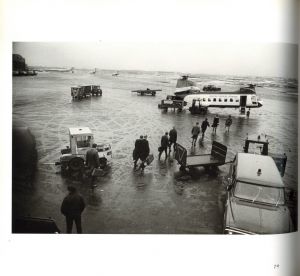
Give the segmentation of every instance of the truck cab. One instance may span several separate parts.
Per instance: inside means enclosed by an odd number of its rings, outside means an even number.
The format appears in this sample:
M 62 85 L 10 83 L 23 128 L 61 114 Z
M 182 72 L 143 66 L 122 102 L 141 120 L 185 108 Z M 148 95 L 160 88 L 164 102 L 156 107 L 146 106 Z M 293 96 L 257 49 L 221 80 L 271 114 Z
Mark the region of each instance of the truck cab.
M 227 191 L 224 219 L 224 234 L 275 234 L 293 232 L 293 224 L 291 218 L 289 209 L 286 204 L 285 195 L 285 187 L 279 172 L 273 159 L 269 156 L 245 153 L 238 153 L 235 158 L 230 168 L 228 177 L 223 181 Z
M 60 164 L 63 172 L 67 170 L 76 171 L 82 170 L 84 166 L 86 156 L 86 152 L 91 149 L 94 143 L 94 136 L 90 128 L 86 127 L 73 127 L 69 129 L 69 140 L 70 144 L 65 148 L 61 150 Z M 100 163 L 100 167 L 104 168 L 107 165 L 111 163 L 112 159 L 112 152 L 110 144 L 97 144 L 96 148 L 98 152 Z

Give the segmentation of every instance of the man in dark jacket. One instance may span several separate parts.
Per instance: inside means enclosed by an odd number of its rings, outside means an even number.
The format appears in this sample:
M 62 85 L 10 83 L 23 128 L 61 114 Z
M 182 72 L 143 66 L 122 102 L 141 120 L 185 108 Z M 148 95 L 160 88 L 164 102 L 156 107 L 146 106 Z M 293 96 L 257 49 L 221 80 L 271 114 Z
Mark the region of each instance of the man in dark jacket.
M 89 170 L 90 185 L 93 187 L 97 185 L 94 185 L 95 178 L 94 173 L 95 168 L 98 168 L 100 165 L 99 157 L 97 149 L 96 150 L 97 144 L 93 144 L 91 149 L 89 149 L 86 153 L 86 164 Z
M 161 144 L 159 154 L 159 161 L 162 153 L 163 152 L 165 152 L 165 159 L 167 159 L 167 151 L 169 143 L 168 132 L 166 132 L 165 135 L 164 134 L 161 138 Z
M 140 138 L 135 141 L 135 147 L 133 151 L 134 168 L 135 169 L 136 169 L 138 160 L 141 159 L 141 161 L 143 156 L 144 158 L 145 152 L 144 154 L 145 142 L 143 140 L 143 135 L 141 135 Z
M 173 143 L 173 150 L 175 151 L 177 139 L 177 132 L 175 128 L 175 126 L 172 126 L 174 127 L 170 130 L 169 135 L 169 155 L 171 152 L 171 147 Z
M 74 220 L 76 225 L 77 233 L 82 233 L 81 218 L 81 214 L 83 211 L 85 207 L 85 203 L 82 197 L 77 192 L 76 188 L 72 186 L 68 186 L 68 189 L 69 193 L 64 199 L 61 206 L 61 213 L 66 217 L 67 233 L 71 233 L 72 232 L 73 222 Z
M 202 141 L 204 138 L 205 132 L 208 126 L 209 128 L 210 125 L 207 118 L 202 122 L 201 126 L 202 136 Z
M 195 146 L 196 144 L 197 139 L 200 132 L 199 124 L 197 121 L 196 124 L 192 129 L 191 134 L 192 132 L 192 146 Z

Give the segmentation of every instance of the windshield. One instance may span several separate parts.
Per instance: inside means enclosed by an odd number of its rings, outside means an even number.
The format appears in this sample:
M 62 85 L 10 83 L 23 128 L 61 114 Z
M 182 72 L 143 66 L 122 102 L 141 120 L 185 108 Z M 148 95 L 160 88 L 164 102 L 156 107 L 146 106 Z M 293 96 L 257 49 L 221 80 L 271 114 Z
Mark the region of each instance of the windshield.
M 239 182 L 237 181 L 234 192 L 234 196 L 243 199 L 249 200 L 253 202 L 260 202 L 275 205 L 280 205 L 284 204 L 284 188 L 268 187 L 262 186 L 245 183 Z

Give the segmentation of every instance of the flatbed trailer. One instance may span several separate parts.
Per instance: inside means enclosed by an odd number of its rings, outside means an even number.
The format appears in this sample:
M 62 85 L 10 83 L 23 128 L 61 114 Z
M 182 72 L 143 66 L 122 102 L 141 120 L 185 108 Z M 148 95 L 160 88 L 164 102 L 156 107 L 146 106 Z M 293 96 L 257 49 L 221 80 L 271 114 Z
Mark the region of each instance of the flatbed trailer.
M 184 106 L 187 104 L 184 100 L 177 96 L 168 95 L 166 99 L 163 100 L 162 99 L 160 104 L 158 104 L 158 108 L 163 110 L 168 111 L 169 108 L 174 110 L 174 112 L 177 108 L 179 112 L 183 110 Z
M 193 155 L 187 155 L 187 151 L 184 147 L 179 144 L 177 144 L 175 154 L 175 158 L 180 165 L 181 165 L 180 170 L 185 171 L 186 169 L 190 170 L 196 167 L 201 167 L 201 166 L 208 170 L 210 169 L 214 169 L 218 166 L 225 164 L 227 151 L 227 147 L 219 142 L 213 141 L 212 146 L 211 153 L 209 154 Z
M 137 93 L 137 94 L 142 96 L 147 95 L 155 96 L 157 91 L 163 91 L 160 89 L 152 89 L 146 88 L 148 89 L 140 90 L 134 90 L 130 91 L 133 92 Z

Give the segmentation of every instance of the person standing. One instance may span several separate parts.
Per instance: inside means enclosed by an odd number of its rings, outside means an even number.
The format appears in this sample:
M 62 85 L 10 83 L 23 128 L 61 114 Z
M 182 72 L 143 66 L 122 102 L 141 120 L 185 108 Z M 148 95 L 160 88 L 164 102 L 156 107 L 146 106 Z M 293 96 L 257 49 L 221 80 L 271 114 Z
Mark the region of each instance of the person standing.
M 204 118 L 206 119 L 202 122 L 201 126 L 202 136 L 202 141 L 204 138 L 206 129 L 208 129 L 206 128 L 210 126 L 210 125 L 207 118 Z
M 213 133 L 216 133 L 216 130 L 219 124 L 219 118 L 217 114 L 214 118 L 212 126 L 213 129 Z
M 162 153 L 163 152 L 165 152 L 165 161 L 167 158 L 167 151 L 169 143 L 168 132 L 166 132 L 165 135 L 164 134 L 161 138 L 161 144 L 159 154 L 159 161 Z
M 197 139 L 200 132 L 199 122 L 196 122 L 196 124 L 192 129 L 191 134 L 192 132 L 192 146 L 195 146 L 196 144 Z
M 97 144 L 93 144 L 91 149 L 89 149 L 86 153 L 86 166 L 87 166 L 89 170 L 89 175 L 91 188 L 96 186 L 94 183 L 96 177 L 95 176 L 95 169 L 99 167 L 100 166 L 100 162 L 98 152 L 96 148 L 97 146 Z
M 229 132 L 230 127 L 232 124 L 232 120 L 231 115 L 229 115 L 225 122 L 225 131 L 227 127 L 227 131 Z
M 76 225 L 77 233 L 82 233 L 81 218 L 81 214 L 85 208 L 85 204 L 84 200 L 82 196 L 78 194 L 76 188 L 72 186 L 68 186 L 68 189 L 69 193 L 64 199 L 61 206 L 61 212 L 66 218 L 67 233 L 72 233 L 73 221 L 74 221 Z
M 173 143 L 173 150 L 175 151 L 177 139 L 177 129 L 176 131 L 175 126 L 173 126 L 173 127 L 169 132 L 169 156 L 171 152 L 171 147 Z

